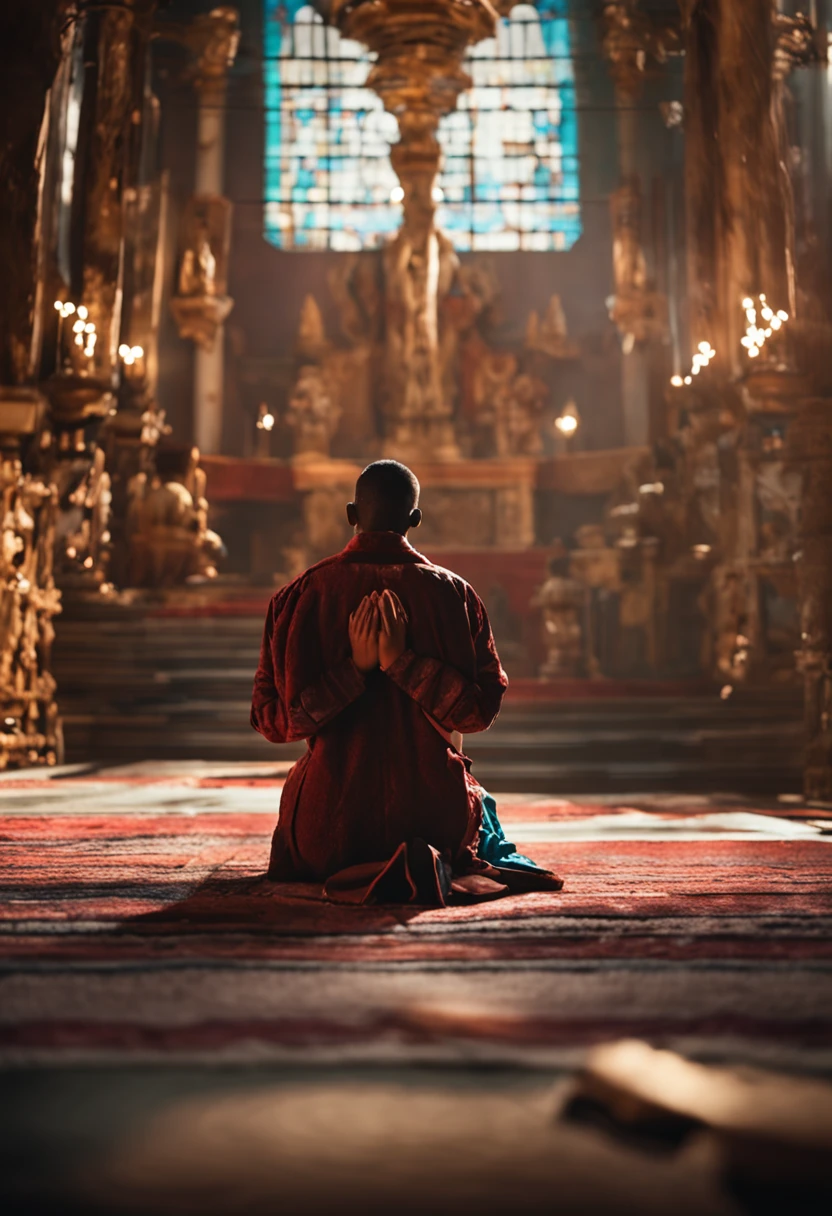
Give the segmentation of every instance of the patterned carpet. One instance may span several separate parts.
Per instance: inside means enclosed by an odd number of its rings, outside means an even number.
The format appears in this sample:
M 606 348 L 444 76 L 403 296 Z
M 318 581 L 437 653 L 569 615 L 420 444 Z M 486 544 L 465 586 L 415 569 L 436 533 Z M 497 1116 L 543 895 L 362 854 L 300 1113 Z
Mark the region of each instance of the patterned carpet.
M 427 910 L 400 908 L 347 909 L 323 903 L 315 886 L 275 887 L 262 877 L 279 800 L 280 766 L 182 763 L 103 770 L 64 770 L 47 778 L 8 775 L 0 781 L 0 1063 L 133 1062 L 473 1063 L 477 1061 L 572 1067 L 591 1043 L 637 1036 L 706 1058 L 739 1060 L 823 1073 L 832 1071 L 832 816 L 790 805 L 752 808 L 736 800 L 687 797 L 581 801 L 505 795 L 498 804 L 508 834 L 529 854 L 567 879 L 563 893 L 514 897 L 476 907 Z

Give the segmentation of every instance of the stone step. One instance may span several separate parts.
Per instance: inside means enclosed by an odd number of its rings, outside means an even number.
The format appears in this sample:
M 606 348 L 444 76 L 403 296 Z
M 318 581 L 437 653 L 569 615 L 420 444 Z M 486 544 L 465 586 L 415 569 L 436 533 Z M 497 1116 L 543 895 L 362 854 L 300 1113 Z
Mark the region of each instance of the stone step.
M 89 688 L 95 688 L 99 696 L 110 690 L 120 697 L 156 688 L 161 699 L 206 698 L 206 692 L 221 683 L 222 693 L 214 692 L 216 702 L 249 701 L 258 656 L 235 653 L 201 654 L 193 666 L 182 665 L 182 655 L 172 656 L 168 664 L 155 657 L 151 663 L 145 653 L 124 651 L 118 657 L 101 654 L 95 657 L 57 655 L 52 668 L 64 697 L 87 696 Z M 626 722 L 634 727 L 647 727 L 669 718 L 690 723 L 775 722 L 798 722 L 803 714 L 798 696 L 774 700 L 767 694 L 737 696 L 724 703 L 715 696 L 696 696 L 685 699 L 660 697 L 559 700 L 524 702 L 520 691 L 510 689 L 499 720 L 521 731 L 545 730 L 551 720 L 566 719 L 578 730 L 585 725 L 595 728 L 603 723 Z
M 465 738 L 477 778 L 496 791 L 585 792 L 656 790 L 735 790 L 739 792 L 786 792 L 798 788 L 802 740 L 800 693 L 793 688 L 738 693 L 723 703 L 716 695 L 604 696 L 598 686 L 587 685 L 587 696 L 576 698 L 570 681 L 570 696 L 559 699 L 557 684 L 544 686 L 529 681 L 516 683 L 495 726 L 487 732 Z M 260 647 L 262 617 L 143 616 L 135 612 L 110 613 L 94 603 L 95 619 L 58 618 L 53 667 L 64 726 L 67 760 L 131 761 L 155 757 L 166 759 L 292 760 L 304 752 L 303 743 L 276 747 L 261 739 L 249 726 L 250 695 Z
M 497 790 L 552 792 L 655 789 L 733 789 L 746 792 L 781 792 L 799 789 L 801 742 L 797 729 L 765 737 L 751 731 L 708 734 L 677 729 L 666 721 L 661 735 L 640 736 L 637 732 L 592 732 L 581 736 L 555 729 L 534 739 L 502 734 L 498 725 L 487 733 L 466 738 L 465 746 L 479 780 Z M 191 705 L 162 707 L 158 713 L 138 712 L 65 716 L 67 761 L 82 759 L 121 760 L 153 757 L 190 759 L 205 758 L 293 760 L 303 753 L 303 743 L 277 746 L 265 742 L 248 725 L 248 705 L 228 705 L 220 715 L 209 705 L 200 713 Z
M 727 756 L 790 756 L 802 746 L 802 732 L 799 725 L 758 727 L 730 725 L 692 730 L 681 724 L 665 720 L 657 730 L 642 734 L 622 722 L 616 730 L 599 728 L 580 732 L 564 728 L 555 721 L 530 733 L 505 729 L 499 721 L 489 732 L 465 737 L 465 751 L 472 756 L 488 755 L 500 760 L 553 755 L 560 752 L 576 755 L 595 754 L 601 748 L 605 755 L 629 756 L 637 745 L 641 755 L 663 757 L 673 754 L 709 754 Z M 209 728 L 228 737 L 249 734 L 249 702 L 160 701 L 155 704 L 129 704 L 106 713 L 90 712 L 85 706 L 62 704 L 64 723 L 97 723 L 109 730 L 155 729 L 161 722 L 180 732 Z
M 472 756 L 474 777 L 493 792 L 524 792 L 546 794 L 670 791 L 690 792 L 727 791 L 771 797 L 800 790 L 800 765 L 771 754 L 725 762 L 703 762 L 702 756 L 653 760 L 641 755 L 629 760 L 614 759 L 598 748 L 591 757 L 563 754 L 546 758 L 506 758 L 485 751 Z M 169 724 L 125 722 L 123 728 L 70 721 L 65 726 L 67 757 L 71 761 L 79 756 L 106 762 L 123 762 L 153 757 L 160 760 L 211 759 L 258 761 L 294 761 L 304 752 L 304 744 L 270 745 L 253 731 L 246 735 L 214 728 L 167 730 Z

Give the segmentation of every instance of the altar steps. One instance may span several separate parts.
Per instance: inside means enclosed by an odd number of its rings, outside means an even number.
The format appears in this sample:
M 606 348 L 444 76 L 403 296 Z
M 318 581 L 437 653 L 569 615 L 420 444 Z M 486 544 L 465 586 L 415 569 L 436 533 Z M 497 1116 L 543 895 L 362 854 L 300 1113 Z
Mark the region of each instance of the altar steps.
M 797 690 L 736 695 L 724 703 L 715 694 L 576 698 L 572 682 L 569 700 L 540 699 L 525 702 L 512 692 L 496 725 L 487 733 L 465 739 L 478 779 L 496 792 L 732 791 L 763 796 L 798 791 L 803 728 Z M 151 758 L 265 761 L 294 758 L 303 752 L 303 744 L 274 747 L 251 730 L 248 719 L 252 680 L 259 652 L 263 618 L 246 616 L 154 616 L 133 614 L 95 620 L 75 615 L 58 619 L 53 668 L 58 682 L 67 761 L 125 762 Z

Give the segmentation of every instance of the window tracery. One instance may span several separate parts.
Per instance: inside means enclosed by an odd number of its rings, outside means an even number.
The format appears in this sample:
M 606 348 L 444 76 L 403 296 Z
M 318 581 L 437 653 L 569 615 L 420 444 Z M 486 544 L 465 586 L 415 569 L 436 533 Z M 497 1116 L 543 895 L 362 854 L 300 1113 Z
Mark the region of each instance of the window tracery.
M 473 47 L 465 66 L 474 84 L 460 99 L 458 109 L 441 121 L 438 133 L 444 160 L 437 186 L 437 222 L 458 250 L 567 250 L 581 234 L 575 94 L 567 0 L 538 0 L 538 4 L 518 4 L 499 24 L 496 36 Z M 365 84 L 372 60 L 366 49 L 325 24 L 313 7 L 298 0 L 264 0 L 266 129 L 264 226 L 266 239 L 281 248 L 355 251 L 380 246 L 399 229 L 401 189 L 389 160 L 389 147 L 398 137 L 397 122 Z

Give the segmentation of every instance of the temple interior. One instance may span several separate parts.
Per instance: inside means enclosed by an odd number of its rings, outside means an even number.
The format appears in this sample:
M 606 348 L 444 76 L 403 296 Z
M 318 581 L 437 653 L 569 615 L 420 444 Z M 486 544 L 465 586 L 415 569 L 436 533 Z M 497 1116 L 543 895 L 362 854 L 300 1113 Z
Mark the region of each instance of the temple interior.
M 29 0 L 0 7 L 0 557 L 0 1188 L 6 1212 L 115 1216 L 287 1212 L 748 1214 L 829 1212 L 832 1199 L 832 127 L 832 3 L 828 0 L 253 0 Z M 273 883 L 265 875 L 283 784 L 306 742 L 268 743 L 249 723 L 252 684 L 271 597 L 352 538 L 345 511 L 362 468 L 381 458 L 404 462 L 419 478 L 423 520 L 410 543 L 468 582 L 484 602 L 509 685 L 497 722 L 463 741 L 475 778 L 495 798 L 506 836 L 565 885 L 482 903 L 337 905 L 311 883 Z

